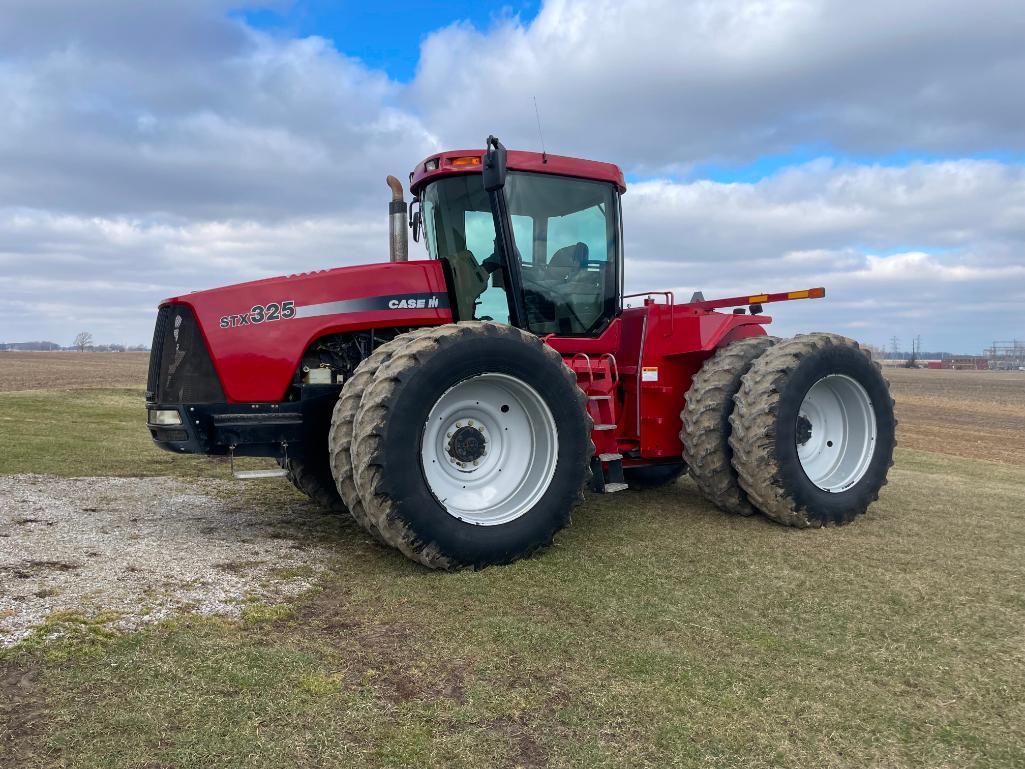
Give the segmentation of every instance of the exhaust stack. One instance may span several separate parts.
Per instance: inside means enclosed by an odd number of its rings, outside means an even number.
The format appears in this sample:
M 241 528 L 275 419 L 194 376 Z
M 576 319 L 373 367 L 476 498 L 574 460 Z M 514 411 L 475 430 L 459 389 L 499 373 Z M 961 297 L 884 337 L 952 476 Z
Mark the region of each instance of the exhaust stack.
M 408 260 L 407 204 L 404 199 L 402 185 L 396 177 L 389 175 L 386 181 L 392 192 L 392 199 L 389 206 L 389 250 L 391 262 L 404 262 Z

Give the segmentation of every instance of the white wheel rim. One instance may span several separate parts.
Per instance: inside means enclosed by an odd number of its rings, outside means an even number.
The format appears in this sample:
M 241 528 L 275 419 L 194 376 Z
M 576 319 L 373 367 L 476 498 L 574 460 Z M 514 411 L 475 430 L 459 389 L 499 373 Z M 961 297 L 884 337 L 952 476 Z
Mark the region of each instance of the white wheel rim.
M 461 520 L 478 525 L 499 525 L 515 520 L 530 510 L 547 490 L 554 475 L 558 451 L 558 435 L 550 409 L 534 389 L 516 377 L 488 372 L 460 382 L 444 393 L 433 406 L 424 426 L 421 442 L 421 462 L 424 476 L 433 495 L 449 514 Z
M 800 407 L 797 428 L 797 451 L 802 468 L 811 482 L 821 489 L 831 492 L 840 492 L 850 488 L 863 477 L 871 463 L 877 437 L 876 421 L 871 399 L 863 386 L 851 377 L 844 375 L 829 375 L 816 382 L 807 393 Z

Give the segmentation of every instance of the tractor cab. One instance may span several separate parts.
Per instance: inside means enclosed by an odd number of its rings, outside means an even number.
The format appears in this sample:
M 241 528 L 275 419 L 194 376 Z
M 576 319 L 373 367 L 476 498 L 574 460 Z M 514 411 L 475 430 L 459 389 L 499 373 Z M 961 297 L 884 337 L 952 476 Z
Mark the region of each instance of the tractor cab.
M 609 164 L 522 152 L 507 152 L 498 141 L 490 138 L 487 152 L 447 153 L 427 159 L 410 178 L 418 209 L 413 216 L 415 238 L 424 237 L 430 257 L 441 261 L 447 274 L 453 308 L 458 320 L 492 320 L 517 326 L 537 335 L 598 336 L 621 310 L 622 258 L 620 195 L 625 188 L 619 170 Z

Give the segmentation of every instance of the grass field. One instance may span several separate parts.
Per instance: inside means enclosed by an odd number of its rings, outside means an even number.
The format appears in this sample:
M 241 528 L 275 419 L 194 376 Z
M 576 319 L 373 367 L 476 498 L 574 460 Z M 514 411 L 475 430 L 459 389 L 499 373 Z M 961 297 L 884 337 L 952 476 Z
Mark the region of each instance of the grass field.
M 888 488 L 870 514 L 852 526 L 826 531 L 795 531 L 754 519 L 727 518 L 703 503 L 688 480 L 658 491 L 590 498 L 549 552 L 509 567 L 456 575 L 429 572 L 370 542 L 347 522 L 326 520 L 282 482 L 240 485 L 237 502 L 275 515 L 288 508 L 292 538 L 326 547 L 328 567 L 312 591 L 292 603 L 249 604 L 238 620 L 184 614 L 133 633 L 114 633 L 99 616 L 56 615 L 27 642 L 0 652 L 0 767 L 292 767 L 297 766 L 594 767 L 1016 767 L 1025 761 L 1025 376 L 962 372 L 894 371 L 901 444 Z M 139 379 L 115 382 L 128 388 L 0 393 L 0 475 L 43 473 L 61 476 L 172 475 L 198 479 L 225 475 L 222 464 L 164 454 L 151 447 L 143 422 Z M 0 389 L 13 376 L 0 353 Z

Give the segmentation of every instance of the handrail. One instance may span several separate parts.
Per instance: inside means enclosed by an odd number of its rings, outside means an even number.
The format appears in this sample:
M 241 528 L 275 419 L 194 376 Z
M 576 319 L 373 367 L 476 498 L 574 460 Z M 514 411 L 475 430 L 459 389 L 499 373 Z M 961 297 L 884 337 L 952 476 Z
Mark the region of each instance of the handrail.
M 625 294 L 623 298 L 659 296 L 660 295 L 666 298 L 665 306 L 667 306 L 672 310 L 675 305 L 675 297 L 673 292 L 669 291 L 650 291 L 631 294 Z M 667 331 L 663 333 L 663 336 L 669 337 L 673 335 L 675 328 L 675 312 L 671 311 L 669 317 L 669 326 Z M 646 299 L 645 306 L 649 304 Z
M 611 363 L 609 370 L 612 377 L 612 385 L 618 384 L 619 380 L 618 364 L 614 354 L 607 352 L 602 354 L 602 359 L 608 358 Z
M 579 357 L 583 358 L 587 366 L 587 371 L 589 379 L 589 387 L 593 389 L 594 383 L 594 376 L 592 364 L 589 355 L 579 352 L 573 355 L 570 361 L 574 361 Z
M 648 291 L 646 292 L 642 292 L 623 295 L 623 299 L 640 297 L 659 296 L 664 296 L 666 299 L 666 304 L 672 307 L 675 303 L 675 297 L 673 291 Z

